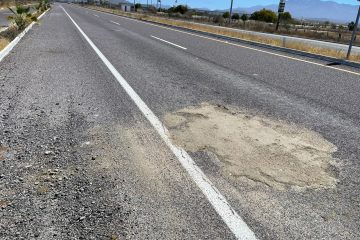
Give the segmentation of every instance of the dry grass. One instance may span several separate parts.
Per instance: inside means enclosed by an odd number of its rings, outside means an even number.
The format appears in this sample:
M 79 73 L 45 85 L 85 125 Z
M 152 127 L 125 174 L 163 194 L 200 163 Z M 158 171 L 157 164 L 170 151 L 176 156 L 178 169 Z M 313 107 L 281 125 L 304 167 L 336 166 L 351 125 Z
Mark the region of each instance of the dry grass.
M 221 35 L 239 39 L 261 43 L 273 46 L 283 47 L 315 54 L 343 59 L 345 58 L 346 54 L 344 51 L 339 51 L 332 49 L 319 47 L 297 42 L 292 42 L 288 41 L 284 42 L 281 40 L 257 36 L 250 34 L 233 31 L 230 29 L 225 29 L 214 26 L 209 25 L 209 26 L 200 25 L 195 23 L 183 21 L 169 19 L 164 17 L 160 17 L 136 13 L 125 12 L 118 10 L 92 6 L 88 6 L 89 8 L 106 12 L 141 20 L 169 25 L 193 30 Z M 350 60 L 360 62 L 360 54 L 350 56 Z
M 0 3 L 0 8 L 9 6 L 14 5 L 15 2 L 13 1 L 2 0 Z
M 0 51 L 4 49 L 9 43 L 10 42 L 6 39 L 2 38 L 0 38 Z

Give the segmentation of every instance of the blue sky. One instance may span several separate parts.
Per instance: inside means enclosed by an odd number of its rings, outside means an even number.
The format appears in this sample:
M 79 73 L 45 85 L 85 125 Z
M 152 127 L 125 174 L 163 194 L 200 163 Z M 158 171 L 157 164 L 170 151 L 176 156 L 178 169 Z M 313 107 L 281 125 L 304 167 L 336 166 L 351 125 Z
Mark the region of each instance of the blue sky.
M 178 4 L 187 4 L 191 6 L 192 7 L 196 7 L 200 8 L 201 7 L 205 7 L 211 9 L 223 9 L 228 8 L 230 4 L 230 0 L 178 0 Z M 234 6 L 237 7 L 248 7 L 258 5 L 267 5 L 277 3 L 280 1 L 278 0 L 234 0 Z M 357 0 L 333 0 L 331 1 L 342 3 L 353 4 L 357 4 Z M 166 5 L 173 5 L 175 1 L 176 0 L 162 0 L 162 3 Z M 146 3 L 146 0 L 137 0 L 143 3 Z M 156 0 L 152 0 L 154 4 Z M 150 4 L 150 0 L 148 0 Z

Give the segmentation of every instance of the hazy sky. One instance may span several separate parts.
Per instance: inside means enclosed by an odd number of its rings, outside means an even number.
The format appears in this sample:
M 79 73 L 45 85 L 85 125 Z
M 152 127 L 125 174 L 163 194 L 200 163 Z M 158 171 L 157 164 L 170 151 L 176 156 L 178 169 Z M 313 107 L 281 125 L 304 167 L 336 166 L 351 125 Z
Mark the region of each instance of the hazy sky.
M 213 9 L 224 9 L 228 7 L 229 7 L 230 3 L 231 0 L 178 0 L 178 4 L 187 4 L 191 6 L 192 7 L 199 7 Z M 234 6 L 237 7 L 246 7 L 258 5 L 267 5 L 277 3 L 280 1 L 278 0 L 234 0 Z M 332 0 L 332 1 L 341 3 L 354 4 L 358 4 L 356 0 Z M 175 1 L 176 0 L 162 0 L 162 3 L 166 5 L 174 5 Z M 145 4 L 147 0 L 136 0 Z M 156 0 L 152 0 L 154 4 Z M 150 0 L 148 0 L 150 4 Z

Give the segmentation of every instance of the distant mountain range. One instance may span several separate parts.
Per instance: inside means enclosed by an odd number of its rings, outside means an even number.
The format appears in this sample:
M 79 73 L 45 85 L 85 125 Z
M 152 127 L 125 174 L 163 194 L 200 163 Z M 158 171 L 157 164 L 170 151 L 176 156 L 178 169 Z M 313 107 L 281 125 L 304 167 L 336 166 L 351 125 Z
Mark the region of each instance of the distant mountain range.
M 300 19 L 308 19 L 327 20 L 335 22 L 344 23 L 350 22 L 355 20 L 357 14 L 358 6 L 354 5 L 346 4 L 341 4 L 334 2 L 330 1 L 312 0 L 287 0 L 285 11 L 290 12 L 295 18 Z M 259 10 L 264 8 L 276 11 L 278 10 L 278 6 L 276 3 L 271 5 L 260 5 L 252 7 L 246 8 L 238 8 L 234 9 L 235 12 L 246 13 L 251 13 Z M 356 1 L 354 0 L 354 4 Z
M 287 0 L 285 10 L 290 12 L 292 16 L 298 19 L 308 19 L 326 21 L 326 20 L 334 22 L 343 23 L 347 23 L 355 20 L 357 13 L 358 5 L 342 4 L 331 1 L 311 0 Z M 264 8 L 272 10 L 277 12 L 278 8 L 278 4 L 265 5 L 267 4 L 262 4 L 256 6 L 245 8 L 235 8 L 233 12 L 244 13 L 252 13 L 256 11 L 260 10 Z M 131 3 L 134 1 L 118 0 L 109 0 L 113 3 L 129 2 Z M 266 0 L 258 0 L 254 2 L 261 3 L 266 3 Z M 203 10 L 208 10 L 205 5 L 203 8 L 197 8 Z M 168 8 L 171 6 L 162 5 L 163 8 Z M 220 12 L 224 12 L 229 10 L 217 10 Z M 152 2 L 154 3 L 157 1 L 155 0 Z M 354 0 L 354 4 L 357 2 Z

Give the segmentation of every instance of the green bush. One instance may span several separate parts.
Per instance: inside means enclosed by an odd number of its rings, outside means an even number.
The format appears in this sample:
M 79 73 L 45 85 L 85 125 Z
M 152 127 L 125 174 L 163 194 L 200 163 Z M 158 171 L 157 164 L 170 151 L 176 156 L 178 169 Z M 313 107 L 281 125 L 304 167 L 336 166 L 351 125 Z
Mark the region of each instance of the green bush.
M 50 5 L 48 0 L 39 0 L 39 2 L 36 8 L 38 11 L 43 12 L 47 10 L 49 7 L 50 9 Z
M 241 20 L 245 22 L 246 21 L 248 20 L 248 15 L 246 14 L 242 14 L 240 18 L 241 18 Z
M 142 8 L 142 5 L 140 3 L 136 3 L 135 6 L 136 11 L 137 10 Z
M 285 13 L 281 13 L 281 20 L 286 22 L 290 22 L 292 19 L 292 15 L 288 12 L 283 12 Z
M 177 5 L 179 6 L 169 8 L 168 11 L 170 13 L 177 13 L 184 14 L 188 12 L 189 10 L 187 6 L 185 5 Z
M 30 13 L 30 7 L 26 7 L 19 5 L 18 5 L 14 11 L 12 8 L 9 8 L 9 9 L 13 14 L 13 15 L 8 17 L 8 20 L 10 20 L 16 28 L 20 31 L 24 30 L 32 21 L 37 21 L 37 18 Z
M 240 19 L 240 15 L 238 13 L 234 13 L 236 14 L 233 14 L 231 18 L 234 20 L 239 20 Z
M 272 23 L 276 22 L 277 18 L 277 17 L 276 13 L 270 10 L 264 9 L 262 9 L 262 10 L 254 12 L 250 17 L 251 20 L 255 20 L 260 21 Z
M 223 15 L 223 18 L 227 19 L 230 18 L 230 13 L 229 12 L 225 12 Z
M 355 23 L 353 21 L 349 23 L 348 26 L 349 31 L 353 31 L 355 27 Z

